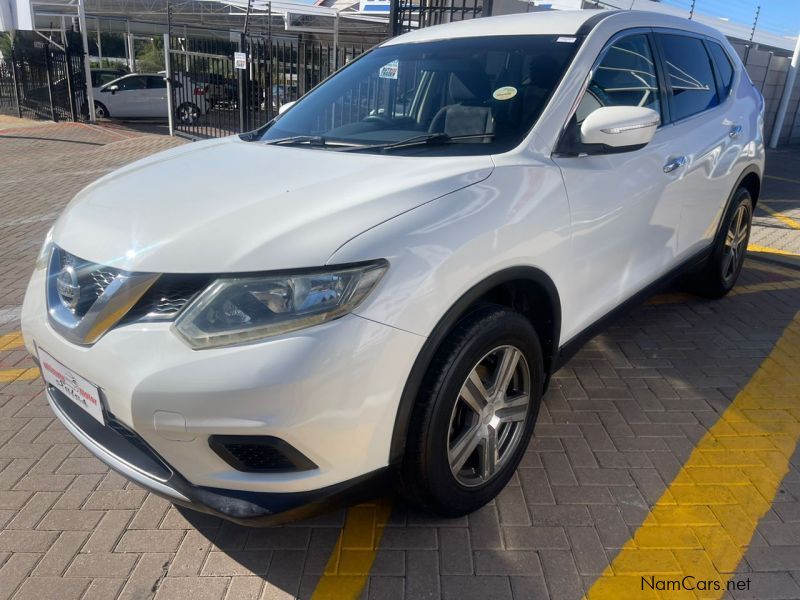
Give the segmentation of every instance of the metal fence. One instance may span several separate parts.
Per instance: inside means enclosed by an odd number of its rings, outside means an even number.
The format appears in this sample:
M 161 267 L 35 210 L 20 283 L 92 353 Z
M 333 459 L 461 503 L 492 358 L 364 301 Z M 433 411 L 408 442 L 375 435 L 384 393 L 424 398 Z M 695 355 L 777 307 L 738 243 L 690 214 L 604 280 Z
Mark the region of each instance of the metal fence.
M 393 0 L 390 17 L 392 35 L 399 35 L 415 29 L 485 16 L 491 16 L 493 0 Z
M 87 110 L 84 65 L 80 36 L 72 34 L 66 34 L 60 43 L 43 38 L 34 32 L 16 32 L 9 56 L 0 60 L 0 112 L 23 118 L 58 121 L 87 119 Z
M 341 66 L 363 53 L 368 46 L 364 44 L 334 44 L 332 37 L 316 36 L 312 38 L 294 37 L 242 36 L 234 42 L 198 37 L 171 36 L 168 55 L 175 110 L 175 132 L 192 137 L 215 137 L 254 129 L 274 118 L 283 104 L 296 100 Z M 244 54 L 244 68 L 236 69 L 235 53 Z

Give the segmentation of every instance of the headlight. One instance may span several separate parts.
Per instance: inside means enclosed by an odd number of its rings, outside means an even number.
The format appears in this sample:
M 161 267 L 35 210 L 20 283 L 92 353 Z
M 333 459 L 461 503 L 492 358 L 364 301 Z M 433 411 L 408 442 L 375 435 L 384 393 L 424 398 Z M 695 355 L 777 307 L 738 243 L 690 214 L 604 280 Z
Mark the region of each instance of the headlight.
M 385 259 L 371 263 L 344 268 L 320 270 L 292 275 L 281 275 L 217 279 L 183 312 L 174 325 L 175 329 L 193 348 L 200 349 L 246 343 L 308 327 L 340 317 L 351 311 L 364 299 L 380 280 L 388 267 Z
M 35 263 L 35 269 L 39 270 L 47 268 L 53 244 L 52 237 L 53 239 L 53 226 L 48 231 Z

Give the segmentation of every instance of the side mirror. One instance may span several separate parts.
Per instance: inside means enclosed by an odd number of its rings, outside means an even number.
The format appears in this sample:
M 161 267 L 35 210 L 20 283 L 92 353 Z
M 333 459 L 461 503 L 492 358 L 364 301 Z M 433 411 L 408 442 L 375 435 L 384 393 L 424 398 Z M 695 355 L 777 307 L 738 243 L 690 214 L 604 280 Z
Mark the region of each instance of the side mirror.
M 587 116 L 581 125 L 580 132 L 580 141 L 594 150 L 592 154 L 623 152 L 635 150 L 644 147 L 651 141 L 660 122 L 660 115 L 655 111 L 649 108 L 633 106 L 610 106 L 598 108 Z
M 119 86 L 115 84 L 103 89 L 104 93 L 110 91 L 113 95 L 119 90 Z
M 291 101 L 285 103 L 280 106 L 278 110 L 278 114 L 280 115 L 287 111 L 292 106 L 297 102 L 295 101 Z

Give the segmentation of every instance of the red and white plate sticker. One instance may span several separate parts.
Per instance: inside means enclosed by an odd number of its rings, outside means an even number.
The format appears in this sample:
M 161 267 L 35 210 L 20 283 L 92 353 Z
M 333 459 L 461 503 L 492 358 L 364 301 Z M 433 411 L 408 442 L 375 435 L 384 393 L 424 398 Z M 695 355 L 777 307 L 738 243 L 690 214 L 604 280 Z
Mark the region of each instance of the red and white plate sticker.
M 99 388 L 57 361 L 46 352 L 38 347 L 38 353 L 41 366 L 41 371 L 45 382 L 55 387 L 102 424 L 105 424 L 102 407 L 100 399 Z

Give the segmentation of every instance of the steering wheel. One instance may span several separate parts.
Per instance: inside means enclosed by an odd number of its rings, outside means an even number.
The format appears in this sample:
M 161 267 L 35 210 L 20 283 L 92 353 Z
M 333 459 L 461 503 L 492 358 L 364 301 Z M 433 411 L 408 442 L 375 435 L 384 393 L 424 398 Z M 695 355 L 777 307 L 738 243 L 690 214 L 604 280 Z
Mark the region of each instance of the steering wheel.
M 379 115 L 369 115 L 363 119 L 362 118 L 362 122 L 367 123 L 374 123 L 382 125 L 389 127 L 393 127 L 393 122 L 389 118 Z

